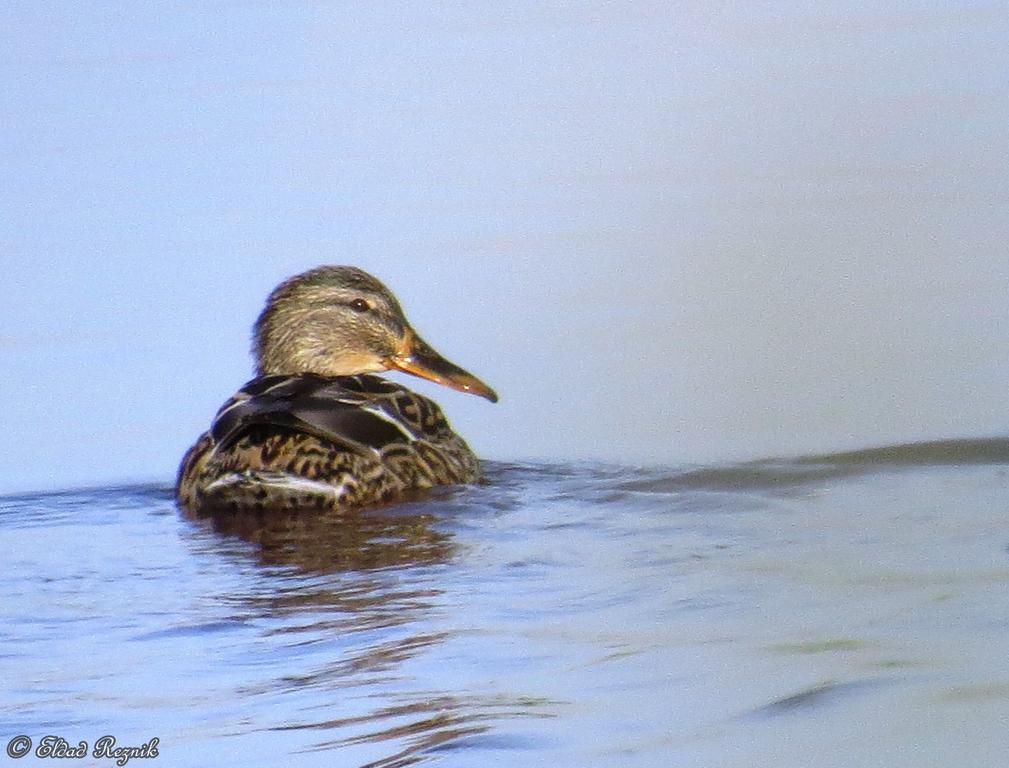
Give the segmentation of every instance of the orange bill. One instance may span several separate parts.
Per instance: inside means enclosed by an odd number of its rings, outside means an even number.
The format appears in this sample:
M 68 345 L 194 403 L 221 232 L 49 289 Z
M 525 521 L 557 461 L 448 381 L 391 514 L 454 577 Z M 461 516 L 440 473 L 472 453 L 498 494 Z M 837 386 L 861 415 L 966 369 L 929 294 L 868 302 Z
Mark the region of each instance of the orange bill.
M 412 331 L 408 329 L 399 351 L 384 361 L 389 368 L 403 371 L 430 380 L 457 390 L 478 395 L 496 403 L 499 397 L 493 390 L 473 375 L 444 358 Z

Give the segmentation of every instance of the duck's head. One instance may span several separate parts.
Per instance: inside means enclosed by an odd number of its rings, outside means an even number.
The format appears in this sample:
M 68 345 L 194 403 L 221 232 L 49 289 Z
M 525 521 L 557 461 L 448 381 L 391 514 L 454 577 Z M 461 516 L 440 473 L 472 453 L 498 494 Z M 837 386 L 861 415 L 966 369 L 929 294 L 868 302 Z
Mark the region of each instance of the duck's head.
M 253 350 L 259 375 L 313 373 L 328 376 L 346 376 L 392 369 L 404 371 L 497 402 L 497 394 L 476 377 L 445 359 L 419 337 L 407 321 L 396 298 L 380 281 L 360 269 L 344 266 L 322 266 L 288 279 L 273 291 L 255 325 Z

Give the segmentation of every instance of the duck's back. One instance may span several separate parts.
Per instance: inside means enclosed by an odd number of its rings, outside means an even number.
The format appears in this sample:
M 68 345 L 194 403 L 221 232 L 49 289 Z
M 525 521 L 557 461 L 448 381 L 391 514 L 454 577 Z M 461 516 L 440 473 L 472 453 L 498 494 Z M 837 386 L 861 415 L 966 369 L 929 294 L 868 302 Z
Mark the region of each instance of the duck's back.
M 215 510 L 319 508 L 337 509 L 383 502 L 410 491 L 442 484 L 473 482 L 479 478 L 479 462 L 464 441 L 452 431 L 437 404 L 387 379 L 366 375 L 330 378 L 311 374 L 262 376 L 249 382 L 220 409 L 212 425 L 187 452 L 180 467 L 176 493 L 179 504 L 194 515 Z

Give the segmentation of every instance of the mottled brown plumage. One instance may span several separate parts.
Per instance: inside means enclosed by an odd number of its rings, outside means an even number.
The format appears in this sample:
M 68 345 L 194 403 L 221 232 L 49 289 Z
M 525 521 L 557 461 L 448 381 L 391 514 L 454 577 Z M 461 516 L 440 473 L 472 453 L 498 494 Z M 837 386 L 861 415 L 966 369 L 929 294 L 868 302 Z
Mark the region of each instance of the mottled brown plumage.
M 321 267 L 285 281 L 272 293 L 255 326 L 253 350 L 259 374 L 222 406 L 211 426 L 186 453 L 179 470 L 176 494 L 179 505 L 193 515 L 215 511 L 315 508 L 340 509 L 383 502 L 433 485 L 475 482 L 480 476 L 479 461 L 462 439 L 452 431 L 436 403 L 394 382 L 364 373 L 396 368 L 496 401 L 496 394 L 479 380 L 441 357 L 410 328 L 394 296 L 376 278 L 352 267 Z

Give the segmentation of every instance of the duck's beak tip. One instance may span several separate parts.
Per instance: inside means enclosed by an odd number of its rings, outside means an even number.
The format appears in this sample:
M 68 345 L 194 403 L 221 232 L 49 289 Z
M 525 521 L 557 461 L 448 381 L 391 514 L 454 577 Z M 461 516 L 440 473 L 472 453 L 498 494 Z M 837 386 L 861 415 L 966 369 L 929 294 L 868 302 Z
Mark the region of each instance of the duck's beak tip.
M 475 383 L 466 382 L 462 386 L 462 391 L 477 395 L 484 398 L 492 403 L 498 403 L 499 397 L 495 391 L 478 380 L 473 379 Z

